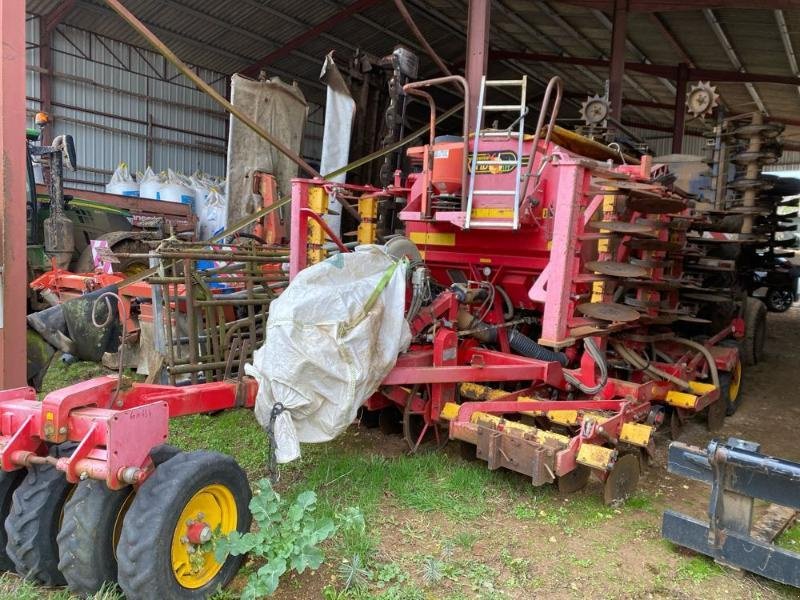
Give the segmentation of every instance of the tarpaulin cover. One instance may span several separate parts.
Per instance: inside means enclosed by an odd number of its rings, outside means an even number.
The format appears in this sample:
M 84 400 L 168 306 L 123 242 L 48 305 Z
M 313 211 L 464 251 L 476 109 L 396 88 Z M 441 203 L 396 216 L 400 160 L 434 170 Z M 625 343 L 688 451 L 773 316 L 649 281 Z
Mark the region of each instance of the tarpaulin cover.
M 277 180 L 280 197 L 288 197 L 291 192 L 291 178 L 297 177 L 297 165 L 235 117 L 230 115 L 225 196 L 228 204 L 226 225 L 234 223 L 261 208 L 260 203 L 253 191 L 252 174 L 257 171 L 273 174 Z M 277 77 L 264 81 L 254 80 L 235 74 L 231 78 L 231 102 L 270 134 L 299 155 L 307 116 L 308 106 L 302 92 L 297 86 L 284 83 Z
M 253 364 L 246 366 L 246 372 L 260 383 L 254 412 L 260 424 L 267 427 L 273 405 L 279 401 L 287 408 L 275 421 L 276 455 L 278 462 L 285 463 L 300 457 L 299 442 L 324 442 L 335 438 L 355 419 L 358 408 L 368 399 L 395 364 L 397 357 L 410 344 L 410 333 L 405 317 L 406 261 L 397 262 L 379 246 L 359 246 L 355 252 L 339 254 L 300 272 L 286 289 L 270 306 L 265 344 L 254 353 Z

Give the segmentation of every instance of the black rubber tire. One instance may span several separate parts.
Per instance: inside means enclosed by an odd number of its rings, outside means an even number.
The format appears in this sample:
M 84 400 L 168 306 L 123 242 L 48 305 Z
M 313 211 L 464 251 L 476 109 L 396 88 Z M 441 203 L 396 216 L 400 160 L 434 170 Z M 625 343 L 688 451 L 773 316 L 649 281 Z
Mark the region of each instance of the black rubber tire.
M 115 528 L 133 493 L 131 486 L 118 490 L 110 490 L 104 481 L 88 479 L 79 483 L 64 507 L 62 525 L 57 537 L 60 560 L 58 566 L 72 592 L 79 595 L 90 595 L 98 592 L 105 582 L 117 582 L 117 564 L 113 541 Z
M 764 301 L 769 311 L 779 313 L 786 312 L 792 306 L 794 299 L 794 294 L 790 288 L 768 288 Z
M 11 472 L 0 471 L 0 521 L 4 522 L 10 513 L 12 505 L 12 500 L 14 492 L 25 477 L 27 473 L 25 469 L 19 469 Z M 0 571 L 15 571 L 15 565 L 6 552 L 6 546 L 8 538 L 4 527 L 0 527 Z
M 11 510 L 5 522 L 5 529 L 8 536 L 6 550 L 9 557 L 14 563 L 16 572 L 24 578 L 36 581 L 50 587 L 66 585 L 66 581 L 58 567 L 59 558 L 56 538 L 61 524 L 63 507 L 75 486 L 67 481 L 64 473 L 50 465 L 34 465 L 28 469 L 26 476 L 14 492 Z
M 130 275 L 136 274 L 149 268 L 149 260 L 138 257 L 119 257 L 119 262 L 113 265 L 114 272 Z M 110 249 L 114 253 L 139 254 L 146 254 L 150 251 L 151 247 L 141 240 L 133 239 L 124 239 L 113 245 Z M 87 246 L 80 255 L 75 265 L 75 272 L 80 273 L 91 273 L 94 269 L 94 260 L 92 256 L 91 247 Z
M 211 484 L 223 484 L 234 497 L 237 509 L 237 530 L 244 534 L 249 531 L 251 520 L 249 505 L 251 493 L 246 475 L 234 459 L 226 455 L 213 452 L 197 451 L 177 455 L 158 466 L 155 471 L 140 487 L 125 517 L 117 550 L 118 582 L 128 600 L 142 600 L 163 599 L 177 600 L 206 598 L 229 583 L 241 566 L 244 556 L 229 556 L 219 571 L 208 583 L 195 589 L 186 588 L 179 583 L 172 570 L 171 557 L 171 546 L 174 532 L 183 509 L 196 492 Z
M 745 297 L 745 304 L 744 316 L 745 326 L 745 337 L 742 339 L 740 347 L 742 360 L 743 365 L 748 366 L 756 365 L 762 358 L 764 345 L 766 338 L 766 329 L 767 307 L 760 301 L 751 297 Z
M 742 402 L 743 397 L 742 392 L 743 369 L 739 364 L 740 376 L 738 389 L 734 398 L 731 397 L 731 385 L 733 378 L 733 372 L 719 372 L 721 399 L 725 400 L 726 408 L 726 416 L 730 416 L 736 413 Z

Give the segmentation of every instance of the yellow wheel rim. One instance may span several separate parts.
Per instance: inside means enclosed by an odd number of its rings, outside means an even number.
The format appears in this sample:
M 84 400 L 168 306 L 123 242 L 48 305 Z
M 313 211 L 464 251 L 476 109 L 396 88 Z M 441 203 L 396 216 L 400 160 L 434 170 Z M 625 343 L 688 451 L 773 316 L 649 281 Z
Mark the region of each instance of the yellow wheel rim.
M 731 380 L 729 388 L 729 398 L 731 403 L 735 403 L 738 399 L 741 384 L 742 372 L 742 368 L 741 361 L 738 359 L 731 373 Z
M 179 584 L 188 589 L 196 589 L 205 585 L 213 579 L 223 566 L 215 560 L 213 549 L 203 551 L 199 545 L 193 545 L 187 541 L 187 523 L 191 521 L 200 521 L 209 526 L 214 534 L 226 535 L 237 528 L 238 514 L 236 503 L 232 493 L 225 485 L 214 484 L 202 488 L 188 501 L 179 518 L 173 534 L 171 549 L 171 556 L 173 573 Z

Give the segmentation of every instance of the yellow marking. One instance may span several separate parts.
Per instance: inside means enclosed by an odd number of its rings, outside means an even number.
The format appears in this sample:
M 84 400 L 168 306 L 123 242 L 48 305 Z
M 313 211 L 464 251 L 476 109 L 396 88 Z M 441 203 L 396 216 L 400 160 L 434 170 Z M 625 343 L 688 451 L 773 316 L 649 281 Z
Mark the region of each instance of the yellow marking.
M 361 218 L 357 231 L 357 241 L 361 244 L 374 244 L 377 238 L 377 226 L 376 222 L 377 218 L 378 199 L 373 196 L 361 196 L 358 202 L 358 211 Z
M 616 450 L 597 445 L 584 443 L 580 447 L 576 460 L 579 463 L 589 467 L 601 470 L 608 470 L 616 457 Z
M 454 246 L 456 242 L 455 237 L 455 233 L 441 233 L 419 232 L 412 232 L 409 236 L 410 240 L 416 244 L 427 245 Z
M 551 212 L 550 209 L 546 208 L 543 208 L 542 213 L 542 218 L 548 218 L 551 216 Z
M 565 425 L 575 425 L 578 421 L 578 412 L 575 410 L 550 410 L 546 415 L 548 419 L 555 423 Z
M 637 446 L 646 447 L 650 441 L 653 429 L 650 425 L 629 422 L 622 425 L 620 436 L 620 440 Z
M 666 396 L 666 402 L 671 405 L 677 407 L 690 409 L 695 407 L 696 403 L 698 397 L 696 395 L 677 391 L 675 390 L 670 390 Z
M 479 261 L 482 264 L 490 264 L 492 261 L 492 259 L 490 258 L 480 258 Z
M 49 420 L 54 420 L 54 413 L 50 411 L 49 410 L 46 414 L 46 419 Z
M 543 444 L 548 441 L 552 441 L 562 446 L 568 445 L 570 438 L 567 436 L 544 430 L 514 421 L 508 421 L 500 417 L 479 411 L 474 413 L 471 418 L 472 423 L 494 428 L 496 429 L 501 428 L 505 431 L 515 432 L 526 439 L 532 439 L 537 442 Z
M 460 408 L 458 404 L 450 402 L 444 404 L 440 413 L 440 418 L 445 420 L 450 421 L 456 418 L 458 414 Z
M 472 218 L 513 218 L 513 209 L 505 208 L 476 208 L 471 211 Z
M 611 213 L 615 210 L 616 196 L 612 194 L 606 194 L 603 198 L 603 211 L 607 213 Z M 604 189 L 608 191 L 610 190 L 614 190 L 617 188 L 611 188 L 605 187 Z
M 309 247 L 307 251 L 309 264 L 314 264 L 320 262 L 326 258 L 326 252 L 323 246 L 326 239 L 325 233 L 321 226 L 315 221 L 309 219 L 308 226 L 308 241 Z M 323 187 L 311 187 L 308 192 L 308 205 L 309 209 L 318 214 L 323 215 L 327 214 L 328 208 L 328 196 Z
M 695 381 L 689 381 L 689 385 L 690 389 L 694 394 L 699 395 L 703 395 L 707 394 L 715 389 L 715 386 L 712 384 Z

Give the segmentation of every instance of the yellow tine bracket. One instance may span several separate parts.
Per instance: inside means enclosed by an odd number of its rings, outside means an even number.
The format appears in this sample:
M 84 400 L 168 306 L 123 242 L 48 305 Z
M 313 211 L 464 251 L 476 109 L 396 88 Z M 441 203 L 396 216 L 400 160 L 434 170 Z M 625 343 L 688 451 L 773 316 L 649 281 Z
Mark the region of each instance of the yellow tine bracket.
M 576 460 L 579 463 L 592 468 L 605 471 L 609 470 L 616 458 L 617 452 L 616 450 L 593 444 L 584 443 L 580 446 Z
M 670 390 L 666 396 L 666 401 L 669 405 L 680 408 L 689 409 L 695 408 L 697 402 L 698 396 L 688 393 L 681 392 L 674 390 Z
M 651 439 L 653 429 L 650 425 L 628 422 L 623 424 L 620 434 L 620 440 L 639 447 L 647 447 Z
M 361 220 L 358 226 L 357 235 L 357 240 L 359 244 L 372 244 L 376 242 L 377 238 L 377 219 L 378 197 L 365 195 L 359 198 L 358 205 L 358 210 Z
M 308 264 L 315 264 L 322 261 L 326 258 L 326 252 L 324 248 L 325 241 L 325 233 L 321 226 L 315 221 L 309 219 L 308 228 Z M 319 215 L 326 215 L 328 211 L 328 196 L 323 187 L 311 187 L 308 191 L 308 208 Z

